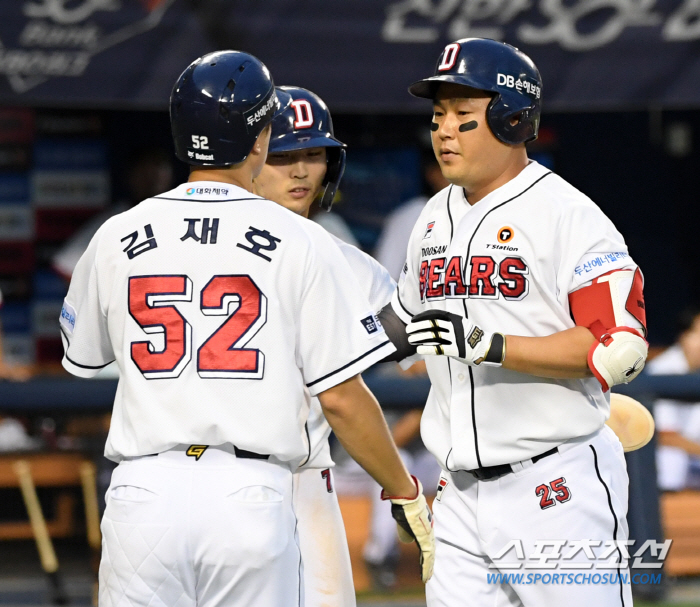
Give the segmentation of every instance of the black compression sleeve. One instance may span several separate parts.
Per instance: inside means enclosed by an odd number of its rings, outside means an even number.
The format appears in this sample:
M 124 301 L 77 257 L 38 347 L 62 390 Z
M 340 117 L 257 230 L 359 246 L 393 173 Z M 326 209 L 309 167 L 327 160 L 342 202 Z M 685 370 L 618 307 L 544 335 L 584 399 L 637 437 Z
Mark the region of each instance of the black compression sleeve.
M 395 347 L 396 351 L 379 362 L 398 362 L 416 353 L 416 347 L 410 344 L 405 330 L 406 326 L 403 322 L 397 315 L 389 302 L 377 315 L 380 321 L 385 330 L 387 336 Z

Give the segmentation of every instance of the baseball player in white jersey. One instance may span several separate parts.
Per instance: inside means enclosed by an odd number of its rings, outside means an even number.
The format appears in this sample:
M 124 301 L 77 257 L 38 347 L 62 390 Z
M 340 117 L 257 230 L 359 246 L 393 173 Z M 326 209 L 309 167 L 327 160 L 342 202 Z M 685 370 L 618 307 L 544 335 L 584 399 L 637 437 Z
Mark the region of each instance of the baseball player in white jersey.
M 392 506 L 402 512 L 406 533 L 413 533 L 423 550 L 424 576 L 432 570 L 432 521 L 424 498 L 400 461 L 377 404 L 357 374 L 393 350 L 338 247 L 323 229 L 252 193 L 252 182 L 265 162 L 270 134 L 269 124 L 278 100 L 268 69 L 251 54 L 225 50 L 196 59 L 180 76 L 171 95 L 171 120 L 177 157 L 191 165 L 190 181 L 108 220 L 98 231 L 76 267 L 60 318 L 65 350 L 63 366 L 75 375 L 89 377 L 115 358 L 121 372 L 105 454 L 120 463 L 113 475 L 102 525 L 103 551 L 100 574 L 100 605 L 237 606 L 303 605 L 303 587 L 292 497 L 292 470 L 308 457 L 309 442 L 305 429 L 310 397 L 318 395 L 325 416 L 346 448 L 394 497 Z
M 444 468 L 434 507 L 437 544 L 435 574 L 427 586 L 428 606 L 484 605 L 631 606 L 626 554 L 619 544 L 627 539 L 627 477 L 621 442 L 604 424 L 609 412 L 609 387 L 634 379 L 644 365 L 647 352 L 642 276 L 614 225 L 592 201 L 552 172 L 527 158 L 524 143 L 537 137 L 542 87 L 539 73 L 529 58 L 508 44 L 482 39 L 464 39 L 448 45 L 440 56 L 434 76 L 410 86 L 411 94 L 433 100 L 433 146 L 445 177 L 453 184 L 429 200 L 413 231 L 408 248 L 406 265 L 391 306 L 379 316 L 399 350 L 396 359 L 414 350 L 425 355 L 432 386 L 421 424 L 422 439 Z M 496 573 L 523 574 L 506 579 Z
M 272 121 L 271 141 L 266 165 L 254 182 L 255 192 L 304 217 L 308 217 L 311 206 L 317 199 L 324 209 L 329 210 L 344 170 L 346 146 L 334 137 L 331 115 L 325 103 L 314 93 L 300 87 L 277 87 L 277 93 L 281 108 Z M 303 565 L 306 607 L 350 607 L 356 604 L 347 540 L 331 470 L 333 466 L 328 440 L 331 429 L 325 418 L 318 398 L 313 397 L 306 426 L 309 439 L 309 454 L 293 477 L 294 485 L 293 501 L 298 523 L 298 533 Z M 331 235 L 352 270 L 362 291 L 376 313 L 389 303 L 396 285 L 385 268 L 367 254 Z

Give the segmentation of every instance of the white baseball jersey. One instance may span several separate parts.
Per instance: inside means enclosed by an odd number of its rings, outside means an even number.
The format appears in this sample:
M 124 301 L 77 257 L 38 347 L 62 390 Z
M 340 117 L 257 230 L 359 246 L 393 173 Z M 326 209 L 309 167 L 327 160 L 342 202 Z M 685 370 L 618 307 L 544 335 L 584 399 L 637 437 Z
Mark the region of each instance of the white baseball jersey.
M 335 236 L 331 235 L 353 272 L 363 294 L 369 302 L 372 309 L 377 313 L 390 302 L 396 285 L 386 269 L 373 258 L 356 247 L 347 243 Z M 309 439 L 309 452 L 308 459 L 303 463 L 304 467 L 313 468 L 328 468 L 334 466 L 328 441 L 331 429 L 325 418 L 318 398 L 313 397 L 311 401 L 311 407 L 307 423 L 307 428 Z
M 111 459 L 159 453 L 180 444 L 232 444 L 241 449 L 275 456 L 283 461 L 300 462 L 309 454 L 305 426 L 309 404 L 305 393 L 314 396 L 351 377 L 394 351 L 339 248 L 322 228 L 275 204 L 232 185 L 213 182 L 186 183 L 108 220 L 97 233 L 75 269 L 61 316 L 65 369 L 76 375 L 89 378 L 116 358 L 120 376 L 105 454 Z
M 516 177 L 471 207 L 460 187 L 450 186 L 429 200 L 411 235 L 406 264 L 391 305 L 406 324 L 412 316 L 426 309 L 440 309 L 467 317 L 486 330 L 521 336 L 546 336 L 575 326 L 570 314 L 568 294 L 591 280 L 614 269 L 636 269 L 622 237 L 613 224 L 591 200 L 555 174 L 533 161 Z M 432 386 L 420 427 L 425 444 L 446 470 L 472 469 L 521 461 L 545 452 L 571 438 L 588 435 L 602 427 L 609 414 L 609 399 L 596 379 L 545 379 L 497 367 L 471 367 L 447 356 L 427 356 L 426 360 Z

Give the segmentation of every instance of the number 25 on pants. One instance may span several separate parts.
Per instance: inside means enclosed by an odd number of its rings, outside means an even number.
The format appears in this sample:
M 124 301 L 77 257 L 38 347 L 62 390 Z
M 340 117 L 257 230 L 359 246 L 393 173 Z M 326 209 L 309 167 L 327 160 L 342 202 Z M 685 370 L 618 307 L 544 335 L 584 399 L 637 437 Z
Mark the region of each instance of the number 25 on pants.
M 227 317 L 220 327 L 197 349 L 197 374 L 203 378 L 238 378 L 261 379 L 264 372 L 264 355 L 259 349 L 243 348 L 257 333 L 267 320 L 267 298 L 248 275 L 218 275 L 213 277 L 200 292 L 200 311 L 207 316 Z M 186 275 L 160 275 L 156 276 L 136 276 L 129 279 L 129 312 L 146 334 L 158 336 L 164 347 L 158 351 L 151 341 L 136 341 L 131 343 L 131 358 L 146 379 L 176 378 L 192 359 L 192 327 L 173 304 L 180 302 L 191 302 L 193 295 L 192 281 Z M 234 312 L 228 312 L 233 305 Z
M 563 477 L 561 477 L 552 481 L 548 484 L 542 484 L 535 488 L 535 494 L 542 499 L 540 499 L 540 508 L 544 510 L 553 506 L 558 502 L 563 503 L 569 501 L 571 498 L 571 490 L 564 484 L 567 480 Z M 554 493 L 554 499 L 551 498 Z

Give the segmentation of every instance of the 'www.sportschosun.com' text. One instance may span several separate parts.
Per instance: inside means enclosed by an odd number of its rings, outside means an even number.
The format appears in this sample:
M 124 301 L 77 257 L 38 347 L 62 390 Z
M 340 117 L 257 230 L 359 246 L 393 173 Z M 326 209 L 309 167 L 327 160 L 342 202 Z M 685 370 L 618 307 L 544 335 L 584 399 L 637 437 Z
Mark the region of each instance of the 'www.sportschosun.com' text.
M 568 585 L 575 585 L 594 584 L 598 585 L 613 584 L 661 584 L 661 574 L 636 573 L 632 575 L 624 573 L 587 574 L 579 573 L 558 573 L 548 574 L 530 573 L 526 574 L 522 573 L 517 574 L 511 573 L 488 573 L 487 578 L 488 584 L 530 585 L 535 584 Z

